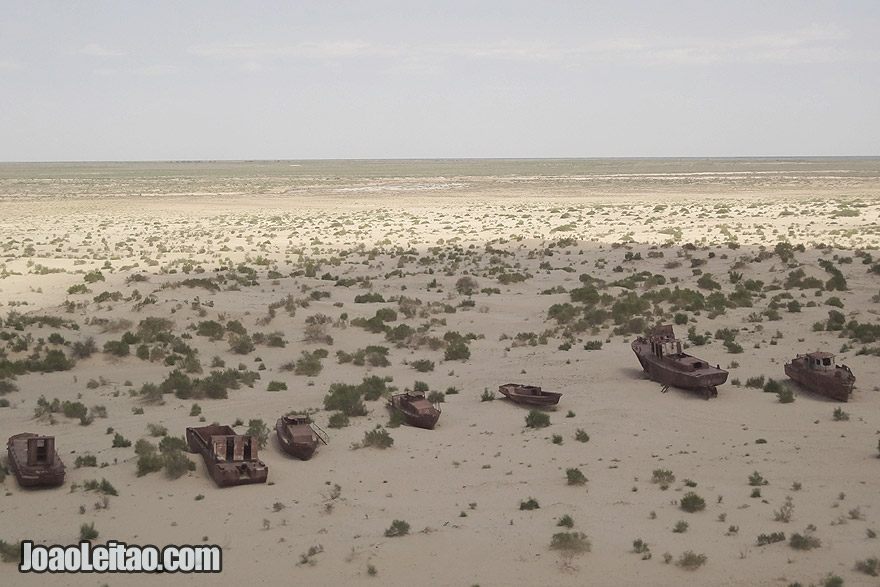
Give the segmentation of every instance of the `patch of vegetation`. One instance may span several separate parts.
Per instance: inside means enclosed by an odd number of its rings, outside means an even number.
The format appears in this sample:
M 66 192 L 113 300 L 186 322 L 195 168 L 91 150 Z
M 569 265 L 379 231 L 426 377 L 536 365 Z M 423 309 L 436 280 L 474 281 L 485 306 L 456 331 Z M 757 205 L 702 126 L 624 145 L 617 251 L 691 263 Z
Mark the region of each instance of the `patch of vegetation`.
M 520 510 L 534 510 L 540 508 L 539 502 L 535 498 L 530 497 L 526 500 L 520 502 L 519 507 Z
M 587 478 L 585 476 L 579 468 L 569 468 L 566 470 L 567 482 L 568 485 L 583 485 L 587 482 Z
M 389 528 L 385 532 L 385 537 L 398 537 L 403 536 L 408 534 L 410 529 L 410 525 L 406 522 L 402 520 L 395 519 Z
M 530 428 L 542 428 L 550 425 L 550 415 L 538 409 L 531 409 L 525 418 L 526 426 Z
M 386 429 L 381 427 L 365 432 L 364 439 L 362 442 L 362 447 L 372 447 L 382 449 L 388 448 L 392 446 L 394 441 Z

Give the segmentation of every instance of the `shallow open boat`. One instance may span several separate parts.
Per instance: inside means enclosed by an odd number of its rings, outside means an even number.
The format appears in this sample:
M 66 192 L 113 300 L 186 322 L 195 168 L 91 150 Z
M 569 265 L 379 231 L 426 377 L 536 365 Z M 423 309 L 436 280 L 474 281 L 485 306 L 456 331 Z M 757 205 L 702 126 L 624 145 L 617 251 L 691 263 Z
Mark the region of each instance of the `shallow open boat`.
M 543 391 L 541 387 L 535 386 L 509 383 L 499 386 L 499 392 L 507 398 L 514 402 L 527 405 L 542 406 L 556 405 L 559 401 L 562 395 L 561 393 Z

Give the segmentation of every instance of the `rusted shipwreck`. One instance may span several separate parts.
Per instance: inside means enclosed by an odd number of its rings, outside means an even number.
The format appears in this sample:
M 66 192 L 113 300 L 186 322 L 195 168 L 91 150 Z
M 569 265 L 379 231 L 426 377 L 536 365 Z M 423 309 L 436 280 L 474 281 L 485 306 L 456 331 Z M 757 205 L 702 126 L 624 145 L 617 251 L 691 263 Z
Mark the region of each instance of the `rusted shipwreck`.
M 408 391 L 404 393 L 392 395 L 389 403 L 391 408 L 399 411 L 403 416 L 406 423 L 412 426 L 428 429 L 433 429 L 439 419 L 441 414 L 441 410 L 427 399 L 426 399 L 424 392 Z
M 717 387 L 727 381 L 728 371 L 710 365 L 706 361 L 683 352 L 681 341 L 675 337 L 672 325 L 662 325 L 656 327 L 649 337 L 641 336 L 632 342 L 631 346 L 644 370 L 650 378 L 663 384 L 664 390 L 670 386 L 703 392 L 706 398 L 717 396 Z
M 785 374 L 805 388 L 835 400 L 847 402 L 852 392 L 855 381 L 855 377 L 849 367 L 843 364 L 837 366 L 834 354 L 827 352 L 818 351 L 799 355 L 784 365 Z
M 513 402 L 527 405 L 542 406 L 557 405 L 563 393 L 544 391 L 538 386 L 509 383 L 499 386 L 499 392 Z
M 55 436 L 44 436 L 32 433 L 20 433 L 9 438 L 7 446 L 9 465 L 19 484 L 23 487 L 48 487 L 61 485 L 64 481 L 66 469 L 55 448 Z
M 236 434 L 231 427 L 224 425 L 210 425 L 202 427 L 186 427 L 186 438 L 189 449 L 202 455 L 209 474 L 218 486 L 222 487 L 245 484 L 267 482 L 268 468 L 258 457 L 258 443 L 252 436 Z
M 312 457 L 320 443 L 327 444 L 330 440 L 325 431 L 312 422 L 307 415 L 292 415 L 279 418 L 276 423 L 276 431 L 279 443 L 284 450 L 291 455 L 302 460 L 308 460 Z

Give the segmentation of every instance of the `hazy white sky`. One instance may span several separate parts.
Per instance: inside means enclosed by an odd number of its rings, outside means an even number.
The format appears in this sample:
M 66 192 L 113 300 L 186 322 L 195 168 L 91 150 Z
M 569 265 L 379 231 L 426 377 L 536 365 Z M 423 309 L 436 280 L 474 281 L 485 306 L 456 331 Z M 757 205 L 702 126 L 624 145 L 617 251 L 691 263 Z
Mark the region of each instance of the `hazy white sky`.
M 355 158 L 880 155 L 880 0 L 593 1 L 439 0 L 430 2 L 370 0 L 260 1 L 177 0 L 93 1 L 0 0 L 0 161 Z

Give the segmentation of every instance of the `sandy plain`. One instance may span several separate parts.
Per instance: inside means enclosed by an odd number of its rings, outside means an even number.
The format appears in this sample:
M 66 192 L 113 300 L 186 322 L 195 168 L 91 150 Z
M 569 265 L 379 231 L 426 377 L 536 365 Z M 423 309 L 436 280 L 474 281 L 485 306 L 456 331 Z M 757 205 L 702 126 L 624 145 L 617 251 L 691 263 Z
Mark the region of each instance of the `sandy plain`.
M 0 359 L 10 363 L 60 350 L 70 360 L 74 345 L 93 337 L 97 351 L 64 370 L 6 375 L 0 423 L 3 438 L 25 430 L 53 435 L 68 469 L 65 484 L 56 490 L 22 490 L 10 474 L 0 486 L 0 540 L 74 545 L 83 523 L 94 523 L 100 542 L 112 539 L 134 544 L 217 544 L 223 548 L 223 575 L 19 575 L 14 563 L 0 563 L 3 584 L 127 585 L 156 584 L 463 585 L 821 585 L 832 573 L 851 585 L 878 585 L 855 564 L 879 556 L 880 480 L 880 364 L 875 330 L 880 328 L 880 160 L 856 160 L 344 162 L 0 165 Z M 331 438 L 308 463 L 286 456 L 272 431 L 260 456 L 269 467 L 269 484 L 218 489 L 198 455 L 188 454 L 196 469 L 172 481 L 161 470 L 138 477 L 134 442 L 151 437 L 148 424 L 179 437 L 190 426 L 260 419 L 272 429 L 279 414 L 306 409 Z M 376 374 L 401 391 L 423 381 L 432 392 L 445 392 L 440 422 L 432 432 L 405 426 L 387 429 L 395 443 L 388 449 L 353 448 L 371 430 L 390 421 L 384 398 L 365 402 L 368 413 L 333 429 L 323 401 L 333 383 L 358 384 Z M 731 372 L 715 399 L 661 386 L 644 376 L 629 344 L 652 324 L 673 322 L 680 337 L 708 334 L 705 344 L 687 350 Z M 852 399 L 843 405 L 803 389 L 785 377 L 782 365 L 794 355 L 818 349 L 836 352 L 858 377 Z M 218 399 L 161 394 L 162 403 L 146 402 L 145 384 L 159 384 L 185 363 L 193 379 L 231 368 L 260 377 Z M 527 408 L 480 396 L 506 382 L 530 383 L 565 394 L 544 428 L 526 428 Z M 91 407 L 91 423 L 57 413 L 34 415 L 41 396 Z M 555 533 L 583 532 L 592 548 L 568 561 L 549 545 Z M 372 345 L 387 347 L 387 366 L 357 365 L 344 357 Z M 793 404 L 744 383 L 761 375 L 793 390 Z M 284 366 L 326 348 L 319 373 L 307 377 Z M 170 341 L 143 342 L 146 319 L 166 319 Z M 446 358 L 448 332 L 464 335 L 469 359 Z M 691 490 L 706 500 L 704 511 L 685 513 L 679 502 Z M 119 493 L 107 502 L 85 482 L 106 478 Z M 788 545 L 792 533 L 818 537 L 821 546 L 803 551 Z M 128 333 L 134 338 L 126 357 L 102 350 Z M 705 563 L 692 571 L 676 563 L 686 551 L 706 555 Z M 688 304 L 656 294 L 665 288 L 693 291 Z M 199 334 L 199 325 L 212 320 L 225 327 L 215 339 Z M 394 519 L 410 524 L 406 536 L 385 536 Z M 655 469 L 674 473 L 666 490 L 652 480 Z M 785 541 L 758 546 L 758 535 L 784 532 Z M 827 330 L 831 311 L 846 316 L 842 330 Z M 76 456 L 95 455 L 98 467 L 74 467 Z M 588 482 L 568 485 L 567 470 L 580 469 Z M 134 443 L 129 447 L 111 447 L 115 432 Z M 847 289 L 828 290 L 837 269 Z M 385 301 L 357 303 L 355 298 L 372 292 Z M 790 522 L 776 519 L 790 496 Z M 575 299 L 590 284 L 599 299 Z M 240 336 L 225 328 L 234 320 L 247 331 Z M 748 480 L 757 471 L 768 483 L 755 487 Z M 735 331 L 729 346 L 715 334 Z M 268 391 L 271 382 L 285 383 L 287 390 Z M 531 497 L 540 508 L 519 509 Z M 567 514 L 573 528 L 556 525 Z M 849 419 L 833 419 L 839 407 Z

